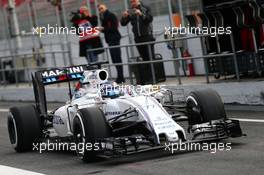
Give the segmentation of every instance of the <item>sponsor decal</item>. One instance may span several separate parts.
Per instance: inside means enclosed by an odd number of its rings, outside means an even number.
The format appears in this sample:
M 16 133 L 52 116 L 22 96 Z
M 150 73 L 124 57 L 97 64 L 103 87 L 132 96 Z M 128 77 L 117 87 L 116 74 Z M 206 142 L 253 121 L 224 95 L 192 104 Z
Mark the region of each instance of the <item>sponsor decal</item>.
M 60 116 L 58 116 L 54 115 L 53 118 L 53 124 L 62 125 L 64 125 L 64 122 Z
M 109 111 L 104 114 L 106 115 L 110 115 L 114 116 L 119 115 L 123 112 L 120 111 Z
M 75 66 L 77 67 L 72 67 L 68 68 L 65 70 L 56 69 L 52 70 L 45 71 L 42 73 L 42 77 L 45 78 L 54 77 L 66 74 L 71 74 L 82 73 L 84 70 L 83 66 Z

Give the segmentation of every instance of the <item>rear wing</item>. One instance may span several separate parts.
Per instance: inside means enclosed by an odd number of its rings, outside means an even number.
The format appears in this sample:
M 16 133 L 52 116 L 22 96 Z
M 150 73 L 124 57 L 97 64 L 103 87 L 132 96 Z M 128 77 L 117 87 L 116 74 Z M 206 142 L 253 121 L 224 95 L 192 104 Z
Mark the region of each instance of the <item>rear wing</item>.
M 47 106 L 46 97 L 45 86 L 53 84 L 56 84 L 65 82 L 69 82 L 69 94 L 71 99 L 71 91 L 70 82 L 73 81 L 77 81 L 83 78 L 83 75 L 84 71 L 88 70 L 92 70 L 101 69 L 101 65 L 104 64 L 108 64 L 108 62 L 98 62 L 93 64 L 85 65 L 81 65 L 73 66 L 69 67 L 57 68 L 46 70 L 38 71 L 33 74 L 32 75 L 32 80 L 34 92 L 36 106 L 40 113 L 40 114 L 45 115 L 47 114 Z
M 37 73 L 41 77 L 40 81 L 44 84 L 42 85 L 48 85 L 60 83 L 74 81 L 79 80 L 82 78 L 83 74 L 84 71 L 87 70 L 87 66 L 85 65 L 78 65 L 80 66 L 75 66 L 62 68 L 58 68 L 47 70 L 36 72 L 35 75 L 35 77 Z

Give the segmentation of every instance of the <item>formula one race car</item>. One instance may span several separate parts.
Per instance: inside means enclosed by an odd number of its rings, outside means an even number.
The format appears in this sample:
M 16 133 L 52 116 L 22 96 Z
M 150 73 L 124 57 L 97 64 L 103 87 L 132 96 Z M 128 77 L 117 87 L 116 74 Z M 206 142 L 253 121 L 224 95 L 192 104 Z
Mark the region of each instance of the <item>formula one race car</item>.
M 100 155 L 104 155 L 111 156 L 129 154 L 162 147 L 164 143 L 172 143 L 194 141 L 200 142 L 224 139 L 230 137 L 239 137 L 243 135 L 238 120 L 231 120 L 226 117 L 224 106 L 218 94 L 212 90 L 203 90 L 191 92 L 184 104 L 177 104 L 172 100 L 168 100 L 171 96 L 168 89 L 157 86 L 146 86 L 136 89 L 131 86 L 121 86 L 108 81 L 108 72 L 100 67 L 104 63 L 97 63 L 92 65 L 83 65 L 36 72 L 32 77 L 35 97 L 35 104 L 31 105 L 11 108 L 8 119 L 8 130 L 11 143 L 17 152 L 23 152 L 32 150 L 34 143 L 53 141 L 65 142 L 79 144 L 91 144 L 92 149 L 82 151 L 80 148 L 76 147 L 77 154 L 83 161 L 89 161 Z M 48 112 L 46 99 L 45 86 L 62 82 L 68 83 L 70 100 L 64 105 L 59 108 Z M 187 129 L 180 125 L 183 120 L 188 124 Z M 72 85 L 74 81 L 78 84 L 73 91 Z M 186 134 L 190 135 L 189 139 Z

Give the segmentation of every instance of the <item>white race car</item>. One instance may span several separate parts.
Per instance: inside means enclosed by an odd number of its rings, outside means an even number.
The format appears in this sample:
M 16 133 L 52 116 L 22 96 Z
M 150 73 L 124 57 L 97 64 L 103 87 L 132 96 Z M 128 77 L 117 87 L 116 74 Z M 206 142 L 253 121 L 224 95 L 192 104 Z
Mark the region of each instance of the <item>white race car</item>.
M 11 143 L 17 152 L 23 152 L 32 150 L 34 143 L 50 141 L 75 143 L 76 144 L 90 144 L 92 149 L 81 150 L 77 146 L 76 151 L 79 157 L 85 161 L 89 161 L 100 155 L 106 155 L 110 156 L 127 154 L 162 147 L 165 143 L 173 143 L 193 141 L 203 142 L 204 141 L 224 139 L 230 137 L 238 137 L 242 136 L 242 132 L 240 128 L 239 121 L 227 119 L 223 104 L 218 94 L 212 90 L 205 90 L 192 92 L 186 99 L 185 104 L 175 104 L 172 100 L 166 101 L 169 90 L 158 87 L 149 91 L 144 90 L 138 91 L 130 86 L 122 87 L 108 81 L 108 72 L 100 67 L 102 63 L 98 63 L 93 65 L 83 65 L 57 69 L 36 72 L 32 77 L 35 97 L 35 104 L 26 106 L 14 107 L 10 108 L 8 120 L 8 130 Z M 68 81 L 69 87 L 70 100 L 66 104 L 55 110 L 48 112 L 45 91 L 45 86 Z M 78 86 L 72 92 L 71 81 L 79 81 Z M 182 127 L 179 123 L 185 119 L 188 123 L 188 129 Z M 187 138 L 187 133 L 192 136 Z

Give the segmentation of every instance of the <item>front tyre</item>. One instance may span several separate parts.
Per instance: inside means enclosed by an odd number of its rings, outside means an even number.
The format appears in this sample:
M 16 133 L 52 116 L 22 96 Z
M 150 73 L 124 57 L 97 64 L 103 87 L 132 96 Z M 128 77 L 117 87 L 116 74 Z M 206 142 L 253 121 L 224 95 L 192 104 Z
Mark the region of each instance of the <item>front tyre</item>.
M 8 131 L 11 144 L 16 151 L 18 152 L 22 152 L 31 151 L 33 147 L 33 143 L 37 141 L 40 138 L 41 134 L 40 117 L 36 109 L 33 105 L 26 105 L 28 106 L 14 107 L 10 108 L 10 112 L 7 119 Z
M 100 148 L 100 141 L 110 136 L 111 131 L 109 126 L 102 111 L 98 108 L 94 107 L 89 107 L 91 108 L 80 109 L 75 117 L 73 121 L 73 133 L 76 146 L 77 155 L 85 162 L 89 162 L 94 160 L 99 152 L 101 151 Z
M 190 125 L 200 124 L 209 122 L 213 120 L 226 119 L 226 113 L 224 107 L 224 105 L 218 93 L 215 91 L 211 89 L 206 89 L 204 90 L 200 90 L 192 92 L 191 92 L 187 98 L 187 111 Z

